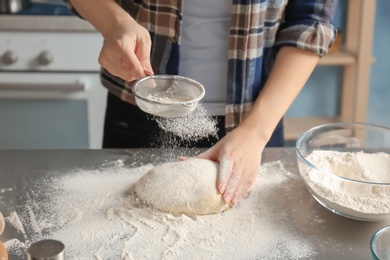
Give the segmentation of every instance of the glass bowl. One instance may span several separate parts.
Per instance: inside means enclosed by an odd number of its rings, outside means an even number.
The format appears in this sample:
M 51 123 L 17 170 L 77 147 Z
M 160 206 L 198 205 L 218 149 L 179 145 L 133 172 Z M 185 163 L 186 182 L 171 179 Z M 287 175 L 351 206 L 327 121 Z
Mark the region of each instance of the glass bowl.
M 199 101 L 205 96 L 205 88 L 198 82 L 189 78 L 175 75 L 154 75 L 152 76 L 146 77 L 136 82 L 133 87 L 133 92 L 136 102 L 140 109 L 147 113 L 158 116 L 165 117 L 178 117 L 187 115 L 194 111 L 197 106 Z
M 370 249 L 372 257 L 375 260 L 390 259 L 390 226 L 386 226 L 376 231 L 378 232 L 375 232 L 371 239 L 370 244 Z
M 306 131 L 297 139 L 296 146 L 297 161 L 300 174 L 306 186 L 314 198 L 324 207 L 337 214 L 351 219 L 369 221 L 378 221 L 390 218 L 390 128 L 371 124 L 342 122 L 318 126 Z

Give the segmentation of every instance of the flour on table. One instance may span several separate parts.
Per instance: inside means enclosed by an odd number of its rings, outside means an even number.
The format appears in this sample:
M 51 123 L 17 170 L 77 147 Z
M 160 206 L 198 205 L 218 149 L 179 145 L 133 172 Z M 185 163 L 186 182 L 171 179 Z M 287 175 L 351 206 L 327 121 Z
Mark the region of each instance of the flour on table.
M 216 186 L 218 173 L 218 163 L 209 160 L 193 158 L 185 161 L 168 163 L 156 166 L 152 169 L 135 184 L 134 190 L 139 198 L 156 209 L 176 215 L 184 213 L 191 216 L 195 215 L 199 215 L 219 213 L 229 208 L 229 204 L 224 201 Z
M 4 219 L 9 222 L 18 232 L 24 235 L 27 233 L 25 231 L 23 225 L 20 219 L 19 218 L 18 214 L 14 211 L 15 212 L 11 212 L 9 216 Z
M 344 178 L 374 183 L 390 183 L 390 154 L 384 153 L 345 152 L 321 150 L 317 150 L 308 155 L 307 160 L 329 174 L 319 174 L 315 171 L 311 171 L 302 174 L 307 174 L 308 184 L 314 191 L 317 195 L 328 201 L 335 208 L 342 212 L 354 216 L 358 216 L 361 212 L 361 218 L 368 216 L 364 214 L 386 214 L 390 213 L 390 190 L 385 188 L 375 187 L 365 185 L 347 186 L 331 173 Z
M 237 206 L 220 214 L 204 215 L 191 218 L 186 215 L 174 216 L 145 206 L 128 190 L 154 166 L 148 165 L 136 168 L 115 167 L 98 170 L 80 170 L 55 174 L 57 176 L 31 186 L 42 192 L 39 199 L 27 198 L 24 205 L 29 205 L 28 210 L 18 209 L 19 216 L 24 226 L 34 218 L 35 225 L 34 229 L 26 229 L 27 239 L 19 249 L 13 247 L 11 254 L 28 247 L 30 243 L 47 238 L 61 240 L 65 245 L 67 259 L 212 259 L 312 259 L 316 254 L 316 249 L 301 231 L 295 229 L 283 201 L 280 200 L 280 191 L 289 192 L 288 181 L 295 177 L 284 169 L 280 160 L 263 165 L 249 193 Z
M 26 244 L 15 238 L 13 238 L 3 243 L 4 245 L 4 246 L 8 252 L 13 252 L 19 254 L 25 254 L 25 252 L 27 249 L 28 248 Z

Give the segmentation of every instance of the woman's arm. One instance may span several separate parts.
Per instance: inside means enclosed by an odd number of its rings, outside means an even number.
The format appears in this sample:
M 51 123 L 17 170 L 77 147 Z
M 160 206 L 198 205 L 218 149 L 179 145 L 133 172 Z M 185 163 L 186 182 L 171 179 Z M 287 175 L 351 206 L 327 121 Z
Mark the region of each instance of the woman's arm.
M 219 161 L 221 165 L 217 186 L 219 190 L 223 195 L 224 201 L 229 202 L 238 203 L 241 198 L 246 194 L 255 179 L 260 167 L 262 151 L 270 138 L 276 126 L 305 84 L 316 65 L 319 59 L 318 55 L 314 53 L 287 46 L 281 48 L 278 53 L 272 70 L 268 79 L 263 89 L 257 99 L 251 111 L 241 124 L 211 148 L 197 157 Z
M 338 0 L 295 0 L 288 2 L 284 15 L 284 20 L 280 27 L 273 47 L 279 50 L 271 72 L 264 87 L 255 102 L 250 113 L 237 127 L 214 146 L 198 157 L 220 161 L 220 169 L 217 184 L 220 191 L 223 195 L 225 201 L 237 203 L 246 193 L 252 184 L 260 167 L 262 151 L 270 138 L 277 124 L 305 84 L 317 64 L 319 57 L 325 55 L 333 41 L 336 31 L 332 24 L 332 20 Z
M 99 58 L 100 65 L 106 69 L 112 74 L 121 78 L 127 81 L 131 81 L 142 78 L 148 75 L 152 75 L 153 71 L 150 64 L 150 57 L 151 41 L 149 32 L 135 21 L 122 7 L 117 4 L 115 0 L 70 0 L 72 5 L 82 17 L 91 23 L 102 35 L 104 39 L 104 43 Z
M 91 23 L 104 37 L 109 35 L 111 30 L 123 22 L 128 23 L 135 23 L 134 19 L 119 6 L 115 0 L 70 0 L 72 5 L 82 17 Z
M 307 51 L 292 47 L 285 46 L 280 49 L 277 55 L 275 62 L 268 79 L 263 89 L 257 99 L 249 115 L 241 124 L 243 127 L 252 128 L 259 134 L 259 139 L 263 142 L 268 142 L 277 124 L 283 116 L 305 84 L 313 71 L 319 59 L 318 55 L 312 52 Z

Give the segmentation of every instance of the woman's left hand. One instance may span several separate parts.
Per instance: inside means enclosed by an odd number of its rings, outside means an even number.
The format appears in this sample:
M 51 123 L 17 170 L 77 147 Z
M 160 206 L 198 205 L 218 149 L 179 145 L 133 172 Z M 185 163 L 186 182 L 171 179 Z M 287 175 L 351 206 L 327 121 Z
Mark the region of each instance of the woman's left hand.
M 256 131 L 244 125 L 240 125 L 224 137 L 217 143 L 206 151 L 195 157 L 200 158 L 207 159 L 219 162 L 219 174 L 217 182 L 217 187 L 226 202 L 238 203 L 245 195 L 253 183 L 260 168 L 261 156 L 265 144 L 260 139 Z

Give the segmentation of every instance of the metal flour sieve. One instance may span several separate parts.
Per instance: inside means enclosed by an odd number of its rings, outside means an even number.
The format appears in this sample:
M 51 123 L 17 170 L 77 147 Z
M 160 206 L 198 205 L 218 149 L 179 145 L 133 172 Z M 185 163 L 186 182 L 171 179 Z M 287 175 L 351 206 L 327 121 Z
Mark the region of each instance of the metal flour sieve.
M 205 96 L 205 88 L 198 82 L 192 79 L 185 77 L 173 75 L 153 75 L 137 81 L 133 87 L 133 92 L 136 102 L 140 109 L 147 113 L 163 117 L 178 117 L 187 115 L 194 111 L 197 106 L 199 101 Z

